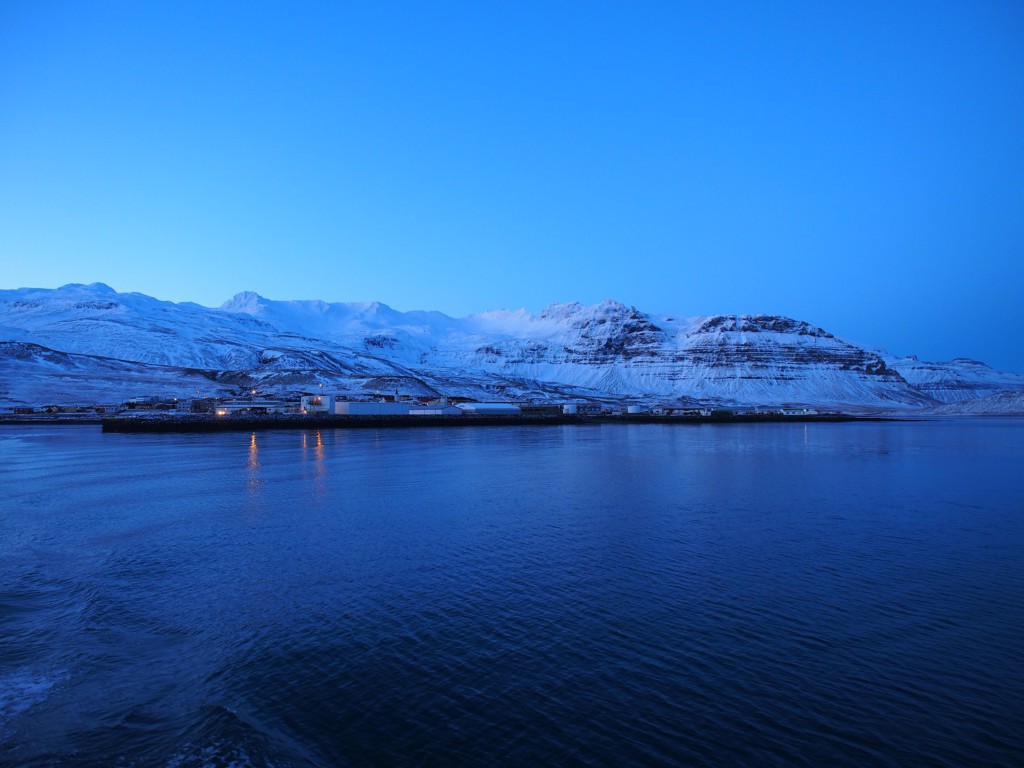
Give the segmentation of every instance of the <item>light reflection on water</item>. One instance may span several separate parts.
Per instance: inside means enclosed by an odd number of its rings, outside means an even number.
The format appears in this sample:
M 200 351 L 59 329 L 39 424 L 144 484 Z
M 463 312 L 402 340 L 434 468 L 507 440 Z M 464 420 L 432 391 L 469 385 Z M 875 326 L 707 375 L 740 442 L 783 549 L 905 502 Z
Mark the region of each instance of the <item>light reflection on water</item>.
M 247 465 L 247 485 L 248 491 L 254 502 L 258 501 L 263 482 L 260 476 L 260 469 L 259 452 L 256 433 L 252 433 L 250 436 Z
M 0 476 L 6 504 L 0 520 L 0 765 L 320 765 L 375 764 L 1012 765 L 1024 750 L 1018 727 L 1024 708 L 1023 425 L 1007 420 L 921 424 L 785 425 L 674 428 L 655 425 L 513 429 L 434 429 L 191 435 L 103 435 L 90 428 L 0 429 Z

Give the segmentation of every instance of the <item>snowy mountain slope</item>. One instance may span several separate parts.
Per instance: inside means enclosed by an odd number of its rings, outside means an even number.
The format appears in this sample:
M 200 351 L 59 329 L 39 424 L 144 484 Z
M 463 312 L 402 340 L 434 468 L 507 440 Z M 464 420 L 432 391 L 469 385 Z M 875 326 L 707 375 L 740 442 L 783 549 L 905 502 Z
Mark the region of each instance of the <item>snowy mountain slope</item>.
M 0 292 L 0 372 L 0 397 L 11 403 L 53 401 L 61 390 L 70 402 L 110 392 L 109 402 L 140 376 L 152 376 L 136 384 L 164 391 L 182 385 L 181 396 L 192 396 L 194 378 L 220 393 L 250 387 L 290 394 L 322 385 L 347 394 L 386 392 L 520 398 L 607 397 L 749 405 L 798 404 L 840 407 L 915 408 L 1024 386 L 1024 376 L 998 373 L 974 361 L 927 364 L 912 358 L 893 359 L 843 341 L 808 323 L 781 317 L 731 315 L 708 317 L 651 316 L 611 300 L 597 305 L 553 304 L 539 314 L 501 309 L 456 319 L 436 312 L 399 312 L 381 303 L 327 303 L 320 301 L 271 301 L 251 292 L 240 293 L 217 309 L 161 301 L 139 294 L 119 294 L 103 284 L 72 285 L 53 290 L 27 289 Z
M 239 294 L 221 310 L 247 313 L 286 328 L 316 328 L 321 335 L 353 348 L 376 349 L 412 368 L 427 369 L 448 377 L 471 371 L 545 383 L 557 388 L 569 385 L 603 393 L 658 398 L 668 397 L 738 403 L 815 403 L 887 405 L 922 405 L 931 401 L 904 382 L 878 355 L 842 342 L 820 329 L 787 318 L 738 316 L 679 319 L 670 316 L 654 319 L 630 307 L 609 300 L 590 308 L 577 303 L 552 305 L 536 316 L 525 312 L 491 311 L 456 320 L 437 313 L 398 313 L 382 304 L 330 305 L 319 302 L 271 302 L 251 294 Z
M 65 286 L 52 291 L 40 290 L 0 291 L 0 324 L 5 340 L 30 342 L 61 351 L 131 360 L 145 364 L 223 370 L 254 370 L 298 361 L 301 368 L 374 375 L 397 372 L 388 361 L 315 338 L 275 326 L 250 314 L 212 310 L 195 304 L 163 302 L 140 294 L 119 294 L 103 284 Z
M 208 395 L 229 393 L 234 388 L 230 382 L 218 383 L 217 373 L 153 365 L 140 365 L 136 362 L 57 351 L 26 342 L 0 341 L 0 402 L 10 406 L 60 404 L 114 404 L 144 394 L 170 398 L 190 398 L 200 393 Z
M 542 313 L 533 332 L 486 343 L 472 349 L 452 341 L 426 359 L 434 365 L 483 367 L 516 376 L 541 380 L 564 380 L 569 370 L 575 383 L 606 391 L 747 404 L 765 403 L 924 404 L 930 400 L 914 390 L 878 356 L 845 343 L 805 323 L 771 316 L 724 316 L 678 320 L 670 316 L 653 318 L 612 301 L 595 306 L 557 305 Z
M 1003 391 L 991 395 L 967 400 L 961 400 L 943 405 L 935 409 L 935 413 L 953 415 L 1003 415 L 1024 416 L 1024 391 Z
M 999 372 L 981 362 L 966 358 L 959 358 L 946 362 L 924 362 L 913 356 L 901 358 L 886 356 L 888 366 L 898 370 L 908 382 L 918 390 L 943 403 L 953 403 L 965 400 L 984 397 L 1005 391 L 1024 391 L 1024 374 Z

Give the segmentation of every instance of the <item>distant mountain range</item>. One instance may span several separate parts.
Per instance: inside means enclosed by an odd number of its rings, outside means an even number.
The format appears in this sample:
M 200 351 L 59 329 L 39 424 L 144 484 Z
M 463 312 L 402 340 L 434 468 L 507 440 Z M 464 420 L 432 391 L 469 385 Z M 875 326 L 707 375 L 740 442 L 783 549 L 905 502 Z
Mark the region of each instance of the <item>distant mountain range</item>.
M 969 413 L 1024 412 L 1024 374 L 998 372 L 969 358 L 933 363 L 856 346 L 806 322 L 772 315 L 726 315 L 699 317 L 646 313 L 610 300 L 597 305 L 553 304 L 538 314 L 500 309 L 457 319 L 431 311 L 398 312 L 381 303 L 327 303 L 320 301 L 272 301 L 250 292 L 240 293 L 219 308 L 162 301 L 137 293 L 118 293 L 104 284 L 0 291 L 0 405 L 113 403 L 141 395 L 188 397 L 236 394 L 256 389 L 261 393 L 285 395 L 323 391 L 356 397 L 383 394 L 460 396 L 492 400 L 605 400 L 733 406 L 784 405 L 866 410 L 914 410 Z

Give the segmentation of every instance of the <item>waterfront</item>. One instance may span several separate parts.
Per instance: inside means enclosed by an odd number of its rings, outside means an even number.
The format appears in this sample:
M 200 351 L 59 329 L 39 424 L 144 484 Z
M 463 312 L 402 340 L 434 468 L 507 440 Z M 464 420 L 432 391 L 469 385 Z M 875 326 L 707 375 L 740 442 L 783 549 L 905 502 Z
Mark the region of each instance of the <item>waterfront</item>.
M 1024 751 L 1024 596 L 1024 421 L 1005 419 L 943 422 L 670 426 L 659 424 L 162 435 L 101 434 L 97 427 L 0 428 L 0 590 L 0 765 L 622 765 L 1014 765 Z

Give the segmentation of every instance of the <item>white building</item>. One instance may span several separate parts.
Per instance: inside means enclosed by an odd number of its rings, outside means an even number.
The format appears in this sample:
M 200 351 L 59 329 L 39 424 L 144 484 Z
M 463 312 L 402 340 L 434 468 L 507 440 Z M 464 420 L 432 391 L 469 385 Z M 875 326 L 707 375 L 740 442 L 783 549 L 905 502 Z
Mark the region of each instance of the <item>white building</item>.
M 284 411 L 283 403 L 277 401 L 250 399 L 251 400 L 242 399 L 219 402 L 214 408 L 214 414 L 218 416 L 224 416 L 237 413 L 268 414 Z
M 419 416 L 462 416 L 462 410 L 456 406 L 444 403 L 439 403 L 428 405 L 415 405 L 410 407 L 409 411 L 410 415 Z
M 516 405 L 509 403 L 491 403 L 468 402 L 458 404 L 458 408 L 465 414 L 472 415 L 516 415 L 521 414 L 521 409 Z
M 410 407 L 408 403 L 383 402 L 361 402 L 339 401 L 334 404 L 334 415 L 358 415 L 362 416 L 377 415 L 401 416 L 410 414 Z
M 335 404 L 335 395 L 303 395 L 300 404 L 300 410 L 304 413 L 330 413 L 334 412 Z

